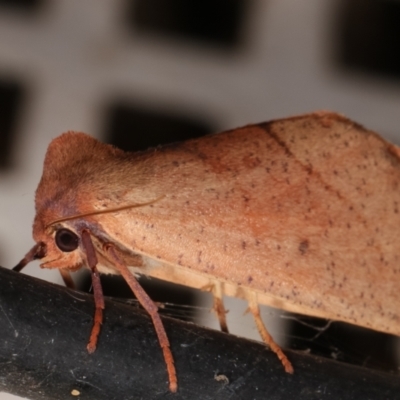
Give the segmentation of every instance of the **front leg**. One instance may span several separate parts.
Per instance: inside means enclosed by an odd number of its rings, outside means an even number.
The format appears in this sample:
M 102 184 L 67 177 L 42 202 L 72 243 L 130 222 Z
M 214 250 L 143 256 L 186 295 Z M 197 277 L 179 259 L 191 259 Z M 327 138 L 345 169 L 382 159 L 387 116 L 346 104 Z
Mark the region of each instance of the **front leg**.
M 171 392 L 177 392 L 177 379 L 174 361 L 170 348 L 170 344 L 158 311 L 158 307 L 151 299 L 140 285 L 136 279 L 131 273 L 128 268 L 118 255 L 114 245 L 110 244 L 105 245 L 105 250 L 110 260 L 113 261 L 117 271 L 121 274 L 142 306 L 149 314 L 152 320 L 160 345 L 162 349 L 169 377 L 169 388 Z

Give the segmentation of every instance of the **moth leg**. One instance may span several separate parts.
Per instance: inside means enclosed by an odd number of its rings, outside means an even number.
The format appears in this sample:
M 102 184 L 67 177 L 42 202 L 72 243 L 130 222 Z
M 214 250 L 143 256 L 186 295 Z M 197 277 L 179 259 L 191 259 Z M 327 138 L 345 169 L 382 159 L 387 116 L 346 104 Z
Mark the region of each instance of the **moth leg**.
M 261 318 L 260 313 L 259 306 L 256 300 L 255 296 L 251 296 L 248 300 L 249 311 L 251 312 L 254 318 L 256 325 L 258 331 L 262 339 L 271 349 L 278 357 L 282 363 L 286 372 L 292 374 L 294 371 L 293 367 L 291 363 L 283 352 L 279 345 L 274 341 L 272 337 L 267 330 Z
M 227 325 L 226 316 L 227 311 L 225 309 L 223 301 L 223 295 L 222 284 L 218 282 L 216 282 L 216 283 L 212 285 L 211 290 L 213 297 L 213 309 L 217 316 L 220 325 L 221 331 L 228 333 L 228 329 Z
M 98 262 L 95 250 L 93 244 L 91 240 L 89 231 L 83 230 L 81 235 L 83 247 L 85 248 L 88 263 L 91 270 L 92 283 L 95 303 L 95 314 L 92 329 L 87 347 L 88 353 L 93 353 L 96 349 L 98 338 L 100 332 L 103 319 L 103 309 L 105 308 L 104 299 L 100 278 L 99 273 L 96 266 Z
M 171 392 L 177 392 L 177 378 L 172 353 L 170 349 L 170 344 L 158 311 L 158 307 L 151 299 L 140 285 L 124 263 L 119 257 L 113 245 L 109 244 L 104 247 L 109 256 L 115 264 L 116 269 L 120 272 L 122 276 L 128 284 L 140 303 L 150 316 L 152 320 L 159 342 L 163 352 L 169 378 L 169 388 Z
M 59 270 L 65 286 L 71 289 L 75 289 L 75 284 L 73 280 L 69 271 L 65 269 L 61 268 Z

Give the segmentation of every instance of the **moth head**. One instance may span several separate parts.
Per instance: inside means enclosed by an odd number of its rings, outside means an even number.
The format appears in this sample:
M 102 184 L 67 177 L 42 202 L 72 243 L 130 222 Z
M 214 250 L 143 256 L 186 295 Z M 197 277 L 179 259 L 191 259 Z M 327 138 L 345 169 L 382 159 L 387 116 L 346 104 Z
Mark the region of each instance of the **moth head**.
M 23 269 L 29 262 L 35 259 L 40 259 L 42 268 L 54 268 L 75 271 L 85 265 L 90 265 L 86 251 L 82 243 L 82 231 L 93 231 L 87 226 L 90 225 L 97 230 L 99 229 L 95 225 L 88 223 L 87 217 L 123 211 L 128 209 L 150 205 L 164 198 L 164 195 L 145 203 L 129 204 L 118 207 L 92 211 L 60 217 L 59 210 L 50 207 L 41 209 L 37 212 L 33 226 L 33 236 L 36 244 L 26 255 L 13 270 L 19 271 Z M 104 266 L 113 269 L 112 264 L 102 253 L 104 242 L 95 236 L 92 236 L 91 241 L 97 255 L 96 259 Z M 135 256 L 129 256 L 133 261 L 133 265 L 140 265 L 140 260 Z
M 38 233 L 34 231 L 34 238 L 36 242 L 41 244 L 42 250 L 41 257 L 35 257 L 40 259 L 40 265 L 44 268 L 52 268 L 67 269 L 72 271 L 80 268 L 83 263 L 83 257 L 80 234 L 71 226 L 60 224 L 55 224 L 57 225 L 47 227 L 46 229 Z
M 58 223 L 46 226 L 42 222 L 36 218 L 33 227 L 33 236 L 35 240 L 37 249 L 36 254 L 33 255 L 33 259 L 39 259 L 41 268 L 54 268 L 67 269 L 71 271 L 79 269 L 83 264 L 83 259 L 84 255 L 82 251 L 80 233 L 75 228 L 72 223 Z
M 83 255 L 80 236 L 77 230 L 70 226 L 61 224 L 56 224 L 45 227 L 36 217 L 34 225 L 33 234 L 36 243 L 33 247 L 17 265 L 13 270 L 20 271 L 30 262 L 39 258 L 41 267 L 46 268 L 51 268 L 66 269 L 72 271 L 79 269 L 83 264 Z
M 103 171 L 110 162 L 122 152 L 99 142 L 93 138 L 82 133 L 68 132 L 54 139 L 50 144 L 45 156 L 43 173 L 35 194 L 35 204 L 36 214 L 33 226 L 33 235 L 36 245 L 28 254 L 33 259 L 41 259 L 41 267 L 75 270 L 82 266 L 85 256 L 80 242 L 81 230 L 76 229 L 77 215 L 86 212 L 86 206 L 94 203 L 93 193 L 98 194 L 101 188 L 95 185 L 96 170 Z M 73 215 L 74 221 L 68 219 Z M 85 199 L 80 204 L 79 199 Z

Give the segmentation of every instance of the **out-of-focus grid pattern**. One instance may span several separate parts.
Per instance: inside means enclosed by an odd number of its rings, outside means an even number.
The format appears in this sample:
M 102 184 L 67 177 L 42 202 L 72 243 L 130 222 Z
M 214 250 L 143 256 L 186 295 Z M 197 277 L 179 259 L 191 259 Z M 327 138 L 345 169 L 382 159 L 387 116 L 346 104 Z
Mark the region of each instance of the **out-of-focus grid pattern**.
M 341 112 L 399 143 L 400 80 L 395 58 L 387 61 L 379 51 L 385 44 L 396 50 L 397 41 L 380 40 L 382 32 L 368 19 L 377 14 L 373 1 L 354 1 L 351 7 L 339 0 L 268 0 L 249 0 L 244 7 L 240 1 L 232 2 L 231 9 L 236 26 L 228 28 L 228 34 L 218 39 L 218 21 L 225 22 L 221 17 L 214 19 L 206 32 L 214 32 L 207 37 L 195 23 L 201 12 L 195 10 L 188 28 L 182 20 L 186 14 L 172 13 L 169 19 L 160 18 L 171 12 L 162 1 L 151 0 L 146 6 L 143 1 L 111 0 L 22 0 L 13 2 L 1 0 L 0 8 L 0 123 L 11 128 L 0 133 L 0 155 L 0 265 L 12 267 L 32 245 L 31 224 L 34 214 L 33 196 L 41 171 L 44 153 L 51 139 L 65 130 L 81 130 L 101 138 L 112 124 L 112 111 L 131 107 L 151 113 L 176 116 L 198 121 L 207 129 L 220 130 L 317 109 L 328 109 Z M 43 271 L 31 266 L 27 273 L 61 283 L 57 271 Z M 375 51 L 375 57 L 366 57 L 365 68 L 357 64 L 366 54 L 353 58 L 360 43 Z M 399 16 L 398 1 L 381 1 L 386 5 L 386 18 Z M 222 17 L 229 9 L 229 1 L 218 1 Z M 367 17 L 370 29 L 363 28 L 361 14 Z M 183 7 L 182 1 L 172 1 L 177 8 Z M 379 59 L 384 60 L 386 67 L 379 68 Z M 351 27 L 360 24 L 356 33 Z M 0 399 L 7 399 L 6 394 L 0 394 Z M 204 2 L 212 9 L 213 2 Z

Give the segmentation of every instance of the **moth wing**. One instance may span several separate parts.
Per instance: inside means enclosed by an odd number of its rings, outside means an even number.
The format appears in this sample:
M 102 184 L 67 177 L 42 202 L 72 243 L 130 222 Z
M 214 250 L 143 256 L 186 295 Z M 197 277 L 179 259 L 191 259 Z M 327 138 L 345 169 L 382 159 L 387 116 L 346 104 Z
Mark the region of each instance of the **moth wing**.
M 245 295 L 249 291 L 256 292 L 260 302 L 288 310 L 352 323 L 395 334 L 400 335 L 399 305 L 400 301 L 399 261 L 400 245 L 396 234 L 400 225 L 399 204 L 400 161 L 392 146 L 375 134 L 336 114 L 318 113 L 250 126 L 145 153 L 137 162 L 135 170 L 147 171 L 139 187 L 130 187 L 121 202 L 131 202 L 135 199 L 165 197 L 151 205 L 96 218 L 110 239 L 145 259 L 143 273 L 200 287 L 206 280 L 223 282 L 229 294 Z

